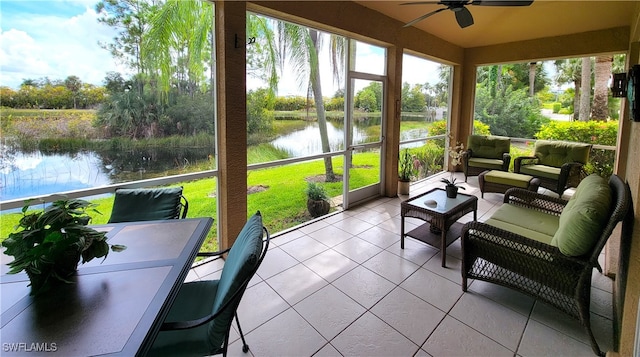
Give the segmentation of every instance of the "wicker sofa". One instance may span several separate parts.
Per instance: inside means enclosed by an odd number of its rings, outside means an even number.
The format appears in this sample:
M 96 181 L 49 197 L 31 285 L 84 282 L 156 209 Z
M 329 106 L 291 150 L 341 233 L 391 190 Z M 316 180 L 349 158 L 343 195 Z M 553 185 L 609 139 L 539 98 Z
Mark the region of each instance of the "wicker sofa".
M 497 136 L 469 135 L 467 142 L 467 149 L 462 154 L 462 164 L 466 182 L 468 176 L 476 176 L 487 170 L 493 170 L 508 171 L 511 159 L 510 153 L 510 138 Z
M 534 156 L 522 156 L 514 159 L 514 172 L 529 175 L 539 178 L 541 181 L 540 185 L 551 190 L 561 196 L 567 187 L 576 187 L 579 183 L 582 177 L 582 167 L 587 163 L 592 145 L 572 142 L 544 140 L 539 140 L 535 142 Z
M 485 222 L 470 222 L 464 225 L 461 233 L 463 257 L 462 266 L 462 288 L 466 292 L 468 279 L 478 279 L 502 285 L 522 292 L 552 305 L 580 321 L 590 338 L 594 352 L 603 356 L 591 330 L 589 310 L 593 267 L 601 271 L 598 261 L 598 257 L 616 225 L 623 220 L 631 204 L 629 187 L 617 175 L 612 175 L 608 181 L 593 174 L 582 181 L 569 201 L 517 188 L 510 189 L 505 193 L 503 205 Z

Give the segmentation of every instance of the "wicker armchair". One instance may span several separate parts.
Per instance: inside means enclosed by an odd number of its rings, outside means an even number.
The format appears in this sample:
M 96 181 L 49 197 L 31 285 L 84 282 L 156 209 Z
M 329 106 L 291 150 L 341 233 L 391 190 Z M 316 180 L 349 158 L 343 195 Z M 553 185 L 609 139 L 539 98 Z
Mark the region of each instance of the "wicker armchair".
M 473 222 L 466 223 L 461 232 L 463 256 L 462 269 L 462 288 L 466 293 L 468 279 L 478 279 L 502 285 L 522 292 L 552 305 L 579 320 L 590 337 L 593 351 L 598 355 L 604 356 L 597 343 L 590 327 L 590 301 L 592 272 L 594 267 L 601 271 L 598 261 L 598 257 L 617 223 L 623 220 L 629 209 L 631 200 L 629 187 L 618 176 L 614 175 L 608 180 L 611 193 L 611 214 L 591 251 L 583 255 L 574 257 L 563 254 L 558 247 L 543 243 L 485 223 Z M 507 190 L 503 202 L 552 215 L 559 216 L 567 203 L 567 201 L 521 189 L 515 188 Z
M 587 163 L 592 145 L 580 143 L 558 141 L 538 140 L 536 142 L 533 156 L 524 156 L 515 158 L 514 163 L 514 172 L 533 176 L 539 178 L 541 182 L 540 186 L 547 188 L 561 196 L 567 187 L 576 187 L 584 175 L 581 167 Z
M 510 138 L 495 136 L 469 135 L 467 142 L 467 149 L 462 154 L 462 164 L 466 182 L 468 176 L 476 176 L 487 170 L 493 170 L 508 171 L 511 159 L 510 153 Z

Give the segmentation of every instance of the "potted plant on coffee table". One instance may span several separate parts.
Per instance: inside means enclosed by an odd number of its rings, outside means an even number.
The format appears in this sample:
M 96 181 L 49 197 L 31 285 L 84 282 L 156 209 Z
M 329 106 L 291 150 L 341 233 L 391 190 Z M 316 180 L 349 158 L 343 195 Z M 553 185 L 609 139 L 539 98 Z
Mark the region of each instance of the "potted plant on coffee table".
M 457 198 L 458 188 L 467 189 L 456 182 L 456 178 L 454 176 L 455 169 L 450 171 L 450 179 L 444 178 L 440 181 L 446 184 L 445 188 L 447 197 L 452 198 Z M 462 153 L 464 149 L 464 144 L 460 143 L 455 146 L 449 148 L 449 155 L 451 158 L 450 162 L 453 168 L 457 167 L 461 163 L 462 157 Z
M 9 274 L 15 274 L 24 270 L 27 274 L 31 282 L 31 295 L 35 295 L 45 292 L 58 283 L 70 283 L 69 278 L 74 275 L 81 258 L 83 263 L 90 261 L 95 258 L 107 257 L 109 250 L 120 251 L 127 248 L 121 245 L 109 245 L 106 240 L 106 232 L 101 232 L 87 226 L 92 218 L 85 211 L 90 210 L 99 213 L 95 208 L 95 204 L 79 199 L 63 199 L 54 202 L 43 210 L 27 213 L 30 204 L 25 205 L 22 210 L 22 217 L 19 222 L 16 232 L 12 232 L 2 243 L 6 255 L 13 256 L 14 260 L 8 263 L 10 269 Z
M 309 182 L 305 191 L 307 198 L 307 207 L 310 214 L 313 218 L 319 217 L 325 215 L 329 212 L 330 208 L 329 197 L 324 187 L 318 183 L 314 182 Z

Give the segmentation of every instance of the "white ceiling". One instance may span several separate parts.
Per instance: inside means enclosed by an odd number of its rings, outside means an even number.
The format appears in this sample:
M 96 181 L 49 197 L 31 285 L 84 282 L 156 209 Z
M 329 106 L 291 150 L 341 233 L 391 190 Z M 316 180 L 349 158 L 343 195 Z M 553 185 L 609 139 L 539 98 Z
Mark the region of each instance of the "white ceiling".
M 412 26 L 459 46 L 466 48 L 514 42 L 525 40 L 557 36 L 631 25 L 639 20 L 631 15 L 635 13 L 636 6 L 640 6 L 640 0 L 613 1 L 566 0 L 562 1 L 546 0 L 534 0 L 533 5 L 522 7 L 484 6 L 467 5 L 474 19 L 474 24 L 462 30 L 458 25 L 453 12 L 446 9 Z M 404 1 L 354 1 L 406 24 L 422 15 L 442 7 L 436 4 L 412 5 L 400 5 L 411 0 Z

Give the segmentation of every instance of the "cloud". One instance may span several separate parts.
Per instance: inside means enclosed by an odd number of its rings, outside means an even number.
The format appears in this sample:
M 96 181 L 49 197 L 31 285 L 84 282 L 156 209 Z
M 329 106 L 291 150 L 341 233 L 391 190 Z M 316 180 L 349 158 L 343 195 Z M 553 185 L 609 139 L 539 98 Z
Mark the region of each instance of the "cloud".
M 77 15 L 14 13 L 3 15 L 3 24 L 10 26 L 8 30 L 0 30 L 0 85 L 16 88 L 26 79 L 36 79 L 47 77 L 52 80 L 63 80 L 71 75 L 78 76 L 83 82 L 97 85 L 101 85 L 108 71 L 117 71 L 124 72 L 124 68 L 117 65 L 107 50 L 100 47 L 97 41 L 108 42 L 116 35 L 115 30 L 102 24 L 97 21 L 98 16 L 91 3 L 81 2 L 85 7 L 83 12 Z M 12 16 L 8 20 L 5 16 Z

